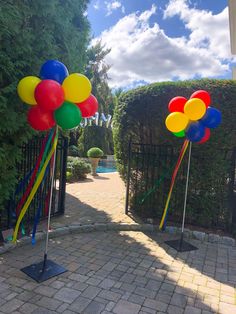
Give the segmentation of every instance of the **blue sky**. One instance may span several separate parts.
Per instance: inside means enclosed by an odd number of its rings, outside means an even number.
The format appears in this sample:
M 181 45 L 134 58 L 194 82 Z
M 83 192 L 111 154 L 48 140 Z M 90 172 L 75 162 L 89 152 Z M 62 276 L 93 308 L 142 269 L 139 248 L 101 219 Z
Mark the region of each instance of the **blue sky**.
M 197 78 L 232 78 L 231 70 L 233 59 L 230 52 L 227 0 L 100 0 L 91 0 L 87 13 L 91 26 L 93 38 L 92 45 L 99 39 L 111 51 L 105 61 L 112 66 L 109 72 L 109 86 L 116 88 L 120 87 L 128 88 L 159 81 L 182 80 Z

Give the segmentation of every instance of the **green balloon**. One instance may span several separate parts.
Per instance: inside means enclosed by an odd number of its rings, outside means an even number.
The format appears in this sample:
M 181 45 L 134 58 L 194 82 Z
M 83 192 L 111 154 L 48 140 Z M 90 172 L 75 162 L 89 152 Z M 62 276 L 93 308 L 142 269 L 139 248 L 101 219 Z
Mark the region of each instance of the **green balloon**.
M 185 137 L 185 131 L 184 130 L 179 132 L 174 132 L 173 134 L 177 137 Z
M 64 130 L 67 130 L 72 129 L 76 127 L 80 124 L 82 117 L 80 109 L 73 103 L 69 102 L 70 101 L 66 101 L 55 111 L 54 116 L 55 120 L 60 127 Z

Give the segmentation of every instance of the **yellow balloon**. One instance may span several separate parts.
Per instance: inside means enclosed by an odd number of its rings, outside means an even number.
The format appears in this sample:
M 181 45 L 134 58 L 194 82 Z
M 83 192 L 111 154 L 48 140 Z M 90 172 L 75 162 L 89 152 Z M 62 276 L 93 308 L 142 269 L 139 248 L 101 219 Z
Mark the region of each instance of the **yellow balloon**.
M 185 105 L 184 108 L 184 112 L 188 117 L 190 120 L 195 121 L 201 119 L 205 114 L 206 110 L 206 106 L 204 102 L 200 99 L 196 98 L 191 98 L 193 99 L 188 100 Z
M 30 105 L 36 105 L 37 103 L 34 96 L 34 92 L 36 87 L 41 81 L 38 77 L 32 76 L 27 76 L 20 80 L 19 84 L 18 82 L 17 90 L 18 94 L 22 101 Z
M 174 112 L 170 114 L 169 114 L 166 119 L 165 123 L 168 130 L 172 132 L 179 132 L 183 130 L 187 127 L 189 120 L 187 116 L 184 113 L 180 112 Z
M 72 75 L 67 76 L 63 82 L 62 86 L 64 90 L 65 95 L 65 99 L 74 103 L 77 103 L 82 102 L 88 98 L 90 96 L 92 88 L 91 84 L 88 78 L 85 76 L 81 74 L 77 73 L 70 74 Z

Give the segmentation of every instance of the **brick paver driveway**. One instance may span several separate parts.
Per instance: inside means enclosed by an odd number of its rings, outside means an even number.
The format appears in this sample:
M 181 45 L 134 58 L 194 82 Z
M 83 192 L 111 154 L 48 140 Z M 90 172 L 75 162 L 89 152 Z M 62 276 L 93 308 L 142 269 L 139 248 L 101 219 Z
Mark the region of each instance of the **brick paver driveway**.
M 179 313 L 194 314 L 221 313 L 231 314 L 236 313 L 235 297 L 236 271 L 236 248 L 190 241 L 198 246 L 199 250 L 186 253 L 178 253 L 165 245 L 163 241 L 172 237 L 166 234 L 144 234 L 140 232 L 96 232 L 63 236 L 50 241 L 49 258 L 66 267 L 68 272 L 40 284 L 34 282 L 19 270 L 20 268 L 42 259 L 43 253 L 43 242 L 37 242 L 35 248 L 29 245 L 4 254 L 0 256 L 0 313 L 62 313 L 66 314 L 75 313 L 104 313 L 126 314 L 145 313 Z

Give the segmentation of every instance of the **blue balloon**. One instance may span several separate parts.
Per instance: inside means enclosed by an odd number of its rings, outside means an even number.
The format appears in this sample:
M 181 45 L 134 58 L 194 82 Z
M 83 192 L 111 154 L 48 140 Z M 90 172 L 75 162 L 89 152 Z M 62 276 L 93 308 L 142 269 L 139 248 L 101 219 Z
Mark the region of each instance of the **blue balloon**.
M 195 122 L 191 123 L 186 132 L 186 138 L 192 142 L 197 142 L 201 140 L 204 137 L 205 133 L 205 129 L 204 125 L 201 122 L 197 121 L 199 122 Z
M 220 124 L 222 119 L 221 112 L 217 109 L 210 107 L 208 107 L 206 112 L 201 121 L 204 125 L 205 126 L 209 128 L 215 128 Z
M 55 60 L 47 60 L 42 66 L 40 72 L 40 78 L 44 80 L 44 79 L 48 79 L 56 81 L 61 84 L 64 80 L 69 74 L 68 70 L 64 64 L 59 61 Z

